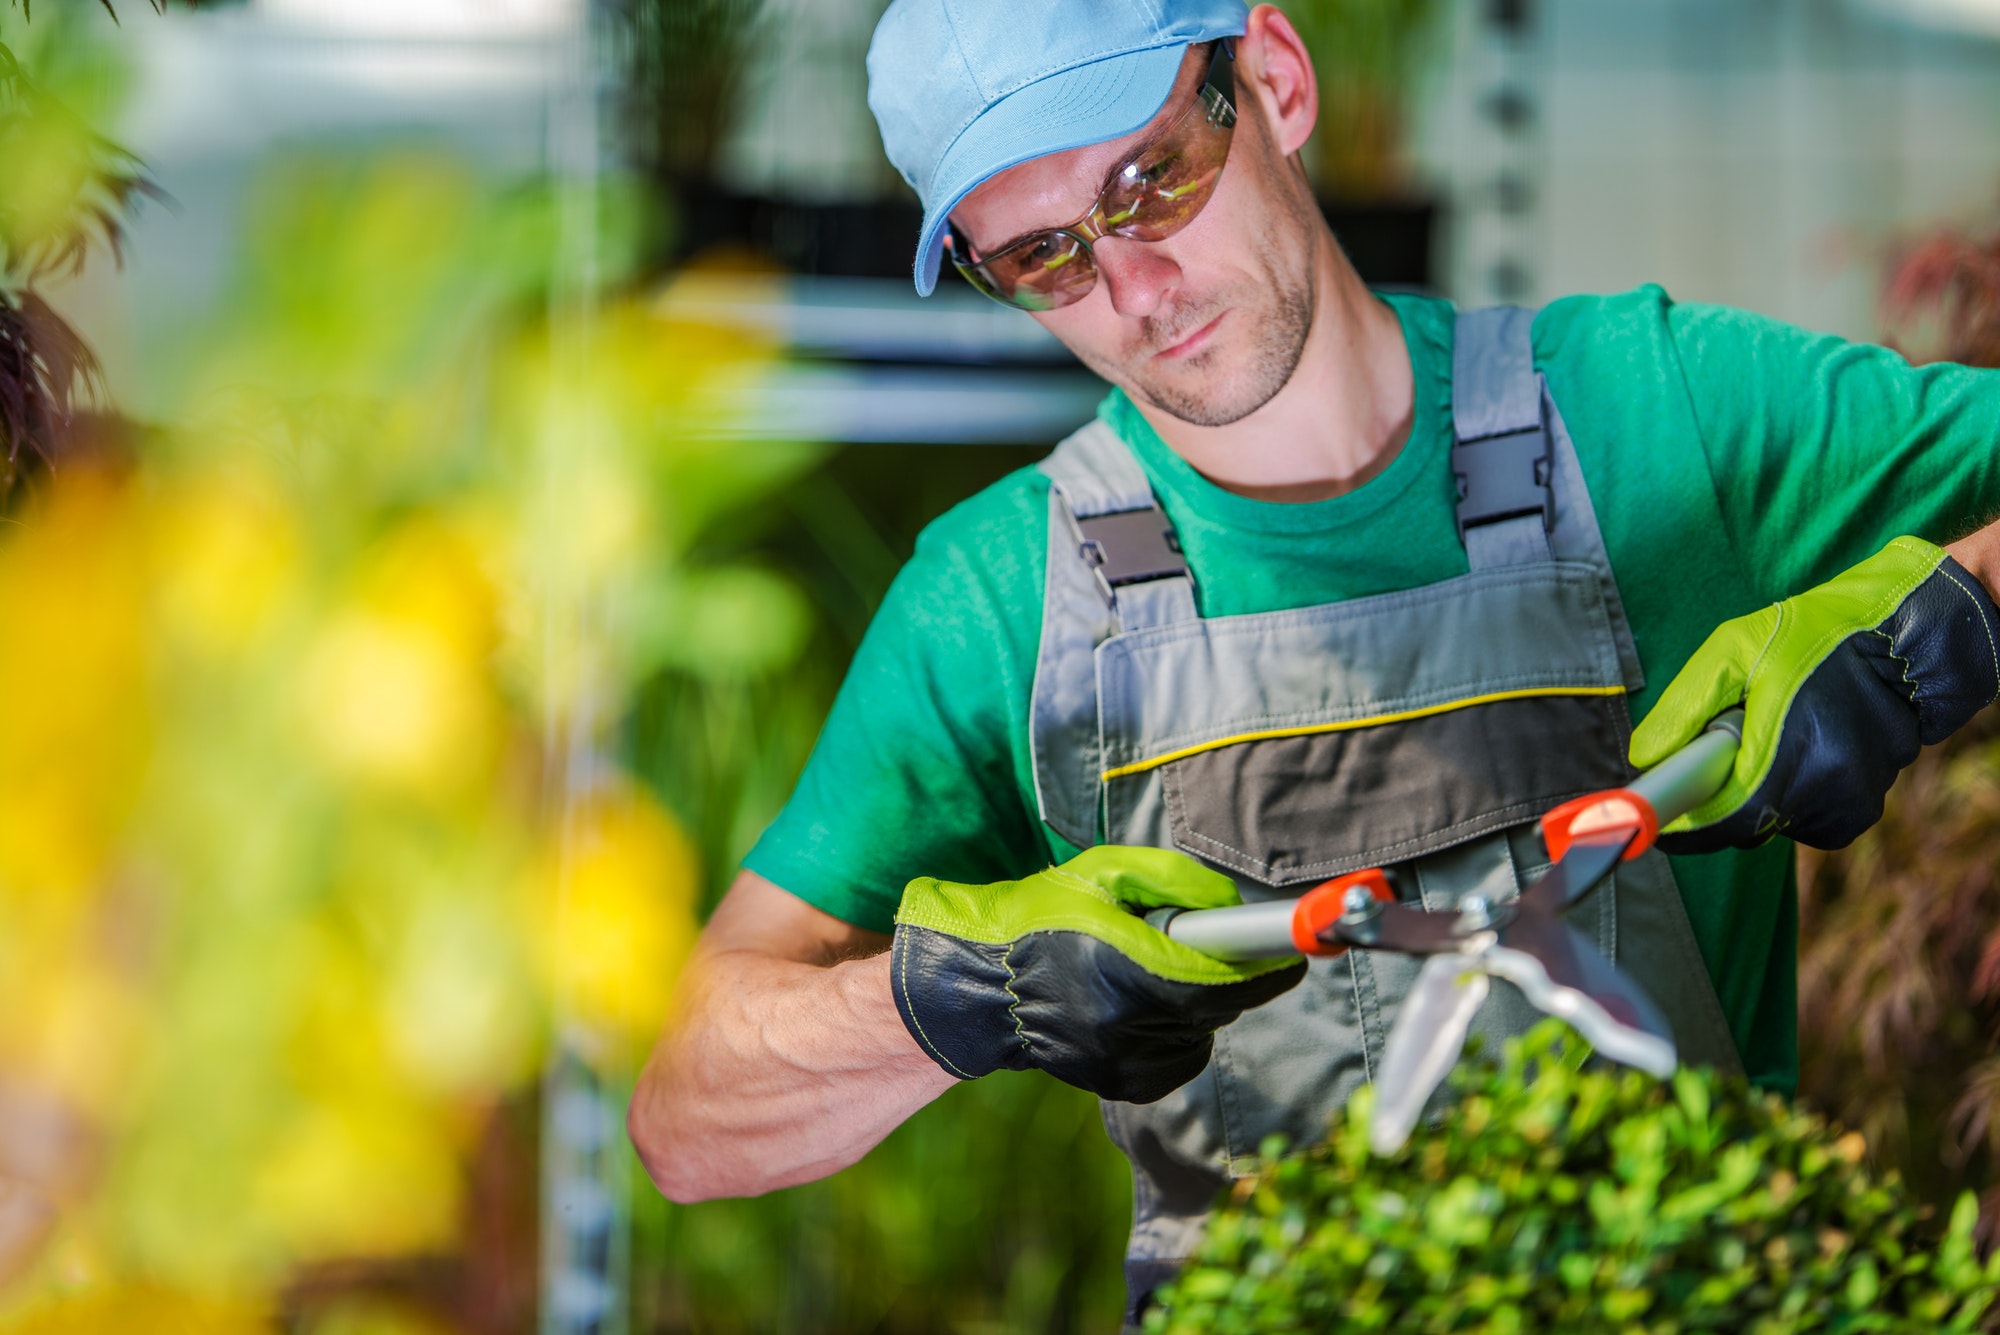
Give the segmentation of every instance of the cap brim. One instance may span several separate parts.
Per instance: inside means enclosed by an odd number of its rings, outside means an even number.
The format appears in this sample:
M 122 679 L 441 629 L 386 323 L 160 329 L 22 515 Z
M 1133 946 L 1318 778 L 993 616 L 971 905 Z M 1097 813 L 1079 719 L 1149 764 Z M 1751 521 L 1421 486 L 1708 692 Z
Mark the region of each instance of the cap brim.
M 913 269 L 917 291 L 926 297 L 934 290 L 942 263 L 945 227 L 951 210 L 984 181 L 1011 167 L 1033 159 L 1113 139 L 1140 129 L 1158 113 L 1175 86 L 1188 42 L 1177 38 L 1172 44 L 1121 55 L 1064 71 L 1029 85 L 992 105 L 959 135 L 938 163 L 934 198 L 941 201 L 925 214 Z

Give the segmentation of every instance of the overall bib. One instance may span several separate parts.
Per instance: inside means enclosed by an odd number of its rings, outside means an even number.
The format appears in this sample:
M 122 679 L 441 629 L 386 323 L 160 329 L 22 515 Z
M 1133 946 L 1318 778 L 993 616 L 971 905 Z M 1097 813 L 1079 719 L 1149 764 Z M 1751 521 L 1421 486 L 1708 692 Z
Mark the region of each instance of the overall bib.
M 1065 440 L 1041 466 L 1052 481 L 1044 616 L 1030 730 L 1041 818 L 1072 843 L 1173 846 L 1234 877 L 1246 902 L 1296 894 L 1339 873 L 1384 865 L 1403 899 L 1445 909 L 1472 892 L 1504 900 L 1548 864 L 1533 822 L 1558 802 L 1627 781 L 1628 696 L 1644 679 L 1572 443 L 1530 355 L 1531 312 L 1507 308 L 1458 315 L 1453 356 L 1454 467 L 1469 574 L 1422 587 L 1297 610 L 1206 618 L 1198 612 L 1191 575 L 1138 463 L 1110 427 L 1095 421 Z M 1217 1032 L 1213 1060 L 1197 1079 L 1153 1105 L 1104 1103 L 1105 1125 L 1134 1168 L 1136 1210 L 1125 1270 L 1135 1303 L 1180 1266 L 1234 1168 L 1273 1132 L 1300 1146 L 1318 1140 L 1353 1090 L 1370 1078 L 1421 960 L 1357 949 L 1335 960 L 1314 960 L 1298 987 Z M 1670 1020 L 1683 1062 L 1738 1070 L 1740 1063 L 1665 858 L 1650 850 L 1577 905 L 1567 919 L 1641 984 Z M 1511 985 L 1497 984 L 1472 1026 L 1490 1049 L 1540 1018 Z

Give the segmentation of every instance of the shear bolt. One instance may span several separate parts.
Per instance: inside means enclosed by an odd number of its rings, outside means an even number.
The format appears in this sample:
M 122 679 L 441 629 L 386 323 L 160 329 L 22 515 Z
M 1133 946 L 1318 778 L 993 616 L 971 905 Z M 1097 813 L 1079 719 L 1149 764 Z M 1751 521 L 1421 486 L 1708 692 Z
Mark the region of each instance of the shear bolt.
M 1373 916 L 1378 907 L 1375 897 L 1364 887 L 1359 885 L 1350 885 L 1345 891 L 1342 902 L 1343 916 L 1349 919 L 1363 919 Z

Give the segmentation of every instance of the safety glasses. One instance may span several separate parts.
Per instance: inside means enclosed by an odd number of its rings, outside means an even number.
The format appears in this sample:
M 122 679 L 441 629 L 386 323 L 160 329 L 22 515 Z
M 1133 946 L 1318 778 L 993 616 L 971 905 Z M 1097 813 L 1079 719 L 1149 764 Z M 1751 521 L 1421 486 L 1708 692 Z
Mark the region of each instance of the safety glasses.
M 1098 274 L 1091 243 L 1108 235 L 1150 243 L 1171 236 L 1195 219 L 1212 195 L 1227 156 L 1236 119 L 1230 43 L 1218 41 L 1204 82 L 1188 109 L 1111 174 L 1091 209 L 1072 223 L 1024 235 L 980 256 L 954 225 L 946 239 L 953 264 L 976 289 L 1003 303 L 1030 311 L 1053 310 L 1079 301 L 1092 290 Z

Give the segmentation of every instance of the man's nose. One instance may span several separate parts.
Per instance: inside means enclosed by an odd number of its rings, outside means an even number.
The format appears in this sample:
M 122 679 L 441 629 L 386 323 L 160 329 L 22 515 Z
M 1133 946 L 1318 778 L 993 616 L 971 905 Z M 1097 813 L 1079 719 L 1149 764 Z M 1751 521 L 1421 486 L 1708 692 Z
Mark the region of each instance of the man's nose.
M 1120 237 L 1105 237 L 1093 243 L 1093 256 L 1101 278 L 1106 284 L 1114 309 L 1121 315 L 1140 318 L 1152 315 L 1177 288 L 1181 279 L 1181 271 L 1171 255 L 1157 243 L 1142 242 Z

